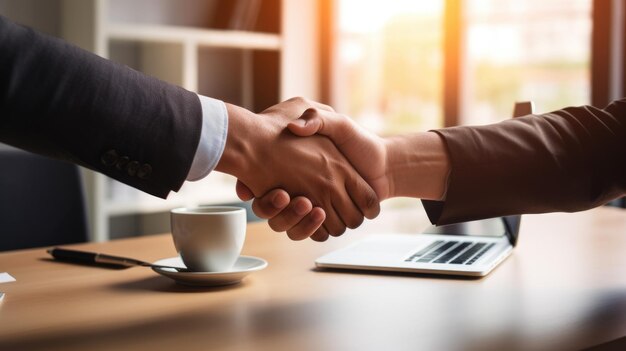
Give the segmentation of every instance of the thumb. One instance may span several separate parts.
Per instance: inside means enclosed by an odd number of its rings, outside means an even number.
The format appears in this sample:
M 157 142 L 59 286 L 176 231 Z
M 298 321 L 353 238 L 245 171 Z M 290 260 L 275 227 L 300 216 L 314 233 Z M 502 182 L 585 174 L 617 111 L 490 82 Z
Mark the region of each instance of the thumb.
M 314 135 L 319 131 L 322 124 L 321 121 L 321 117 L 317 114 L 307 114 L 308 109 L 301 117 L 295 120 L 290 122 L 287 127 L 293 134 L 304 137 Z
M 329 137 L 339 147 L 352 138 L 357 134 L 358 127 L 351 119 L 346 116 L 330 111 L 311 108 L 306 110 L 300 118 L 288 124 L 289 130 L 296 135 L 301 136 L 309 136 L 316 133 Z
M 236 192 L 239 198 L 243 201 L 248 201 L 254 198 L 254 194 L 253 193 L 244 183 L 239 180 L 237 180 L 236 185 Z

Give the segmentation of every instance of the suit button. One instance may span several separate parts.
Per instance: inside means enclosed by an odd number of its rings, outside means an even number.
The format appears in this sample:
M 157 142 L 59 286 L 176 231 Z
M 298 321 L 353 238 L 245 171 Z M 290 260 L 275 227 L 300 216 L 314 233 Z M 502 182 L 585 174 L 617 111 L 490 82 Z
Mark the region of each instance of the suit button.
M 135 161 L 130 161 L 126 167 L 127 172 L 129 176 L 135 176 L 140 166 L 139 162 Z
M 116 164 L 118 160 L 118 155 L 116 151 L 114 150 L 107 150 L 101 157 L 101 163 L 106 166 L 110 167 Z
M 137 171 L 137 177 L 141 179 L 147 180 L 150 176 L 152 171 L 152 167 L 148 164 L 143 164 Z
M 129 157 L 125 156 L 123 156 L 119 158 L 115 166 L 119 171 L 123 170 L 130 160 Z

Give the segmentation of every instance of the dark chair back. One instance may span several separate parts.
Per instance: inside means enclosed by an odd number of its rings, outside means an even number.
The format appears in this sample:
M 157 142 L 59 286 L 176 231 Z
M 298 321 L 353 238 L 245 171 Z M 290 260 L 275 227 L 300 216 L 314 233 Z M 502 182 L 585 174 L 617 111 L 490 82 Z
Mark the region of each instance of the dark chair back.
M 83 242 L 87 241 L 87 232 L 82 185 L 78 167 L 71 164 L 0 145 L 0 251 Z

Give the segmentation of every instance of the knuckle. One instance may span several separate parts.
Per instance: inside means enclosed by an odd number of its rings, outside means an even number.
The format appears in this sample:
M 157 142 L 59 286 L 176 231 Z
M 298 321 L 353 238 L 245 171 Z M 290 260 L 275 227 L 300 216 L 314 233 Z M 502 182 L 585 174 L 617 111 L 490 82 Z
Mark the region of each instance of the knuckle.
M 300 241 L 306 238 L 307 236 L 304 234 L 297 231 L 289 230 L 287 232 L 287 236 L 293 241 Z
M 285 217 L 288 222 L 295 225 L 296 224 L 306 216 L 307 216 L 309 212 L 302 214 L 299 213 L 295 206 L 292 206 L 289 211 L 285 211 Z
M 267 212 L 264 207 L 259 201 L 255 199 L 252 204 L 252 209 L 253 211 L 258 217 L 263 218 L 268 218 Z
M 340 236 L 344 234 L 346 230 L 346 227 L 342 225 L 336 228 L 330 233 L 329 234 L 335 237 L 336 237 Z
M 321 227 L 313 233 L 310 237 L 313 240 L 317 242 L 321 242 L 325 241 L 328 237 L 329 236 L 325 229 L 322 227 Z
M 375 208 L 377 204 L 378 201 L 375 195 L 370 194 L 366 196 L 366 206 L 369 208 Z
M 322 181 L 325 192 L 324 194 L 328 196 L 335 195 L 338 191 L 337 187 L 338 189 L 339 184 L 338 182 L 337 175 L 335 174 L 331 171 L 324 173 Z M 326 162 L 328 163 L 328 159 Z
M 309 117 L 314 117 L 319 115 L 320 114 L 320 110 L 318 108 L 314 107 L 310 107 L 306 109 L 303 114 Z
M 326 174 L 322 175 L 320 174 L 317 179 L 316 192 L 317 190 L 320 204 L 319 205 L 325 209 L 331 208 L 332 199 L 336 197 L 338 193 L 334 175 L 330 174 Z
M 364 216 L 360 215 L 361 216 L 354 216 L 348 219 L 348 223 L 346 223 L 348 228 L 353 229 L 357 228 L 362 224 L 364 220 Z
M 346 226 L 341 226 L 338 231 L 336 231 L 334 236 L 339 236 L 346 232 Z
M 366 208 L 371 209 L 379 208 L 378 207 L 379 204 L 377 195 L 376 195 L 372 189 L 365 194 Z
M 328 239 L 328 235 L 326 234 L 322 235 L 320 235 L 312 236 L 311 239 L 317 242 L 324 242 Z
M 273 231 L 277 232 L 281 232 L 285 230 L 280 220 L 275 218 L 268 220 L 268 224 Z
M 288 101 L 298 103 L 307 104 L 309 103 L 308 99 L 305 98 L 301 96 L 296 96 L 286 100 Z

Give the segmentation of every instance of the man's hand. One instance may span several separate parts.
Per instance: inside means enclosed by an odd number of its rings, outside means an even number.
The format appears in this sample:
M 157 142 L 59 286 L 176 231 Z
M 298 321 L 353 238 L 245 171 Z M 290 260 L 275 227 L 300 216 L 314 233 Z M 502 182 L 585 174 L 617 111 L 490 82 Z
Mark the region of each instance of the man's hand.
M 445 196 L 448 177 L 450 173 L 450 160 L 442 138 L 432 132 L 409 134 L 383 139 L 361 128 L 349 118 L 327 110 L 308 109 L 301 118 L 288 124 L 288 129 L 298 136 L 309 136 L 316 133 L 328 136 L 374 189 L 381 200 L 391 197 L 403 196 L 434 200 L 442 200 Z M 286 215 L 287 210 L 280 212 L 280 209 L 275 209 L 271 220 L 284 222 L 281 218 Z M 255 199 L 254 204 L 261 212 L 267 205 L 267 198 Z M 295 198 L 292 202 L 303 201 Z M 289 217 L 295 217 L 292 212 Z
M 372 219 L 379 213 L 379 204 L 376 194 L 368 184 L 363 180 L 330 140 L 321 136 L 314 136 L 307 138 L 298 138 L 285 129 L 287 124 L 313 105 L 302 99 L 293 99 L 272 107 L 258 115 L 244 109 L 228 104 L 229 126 L 226 148 L 216 170 L 234 175 L 246 185 L 256 198 L 275 188 L 283 189 L 296 198 L 292 210 L 296 215 L 307 212 L 314 205 L 322 208 L 326 216 L 323 226 L 315 232 L 315 239 L 324 240 L 330 235 L 341 235 L 347 227 L 354 228 L 361 224 L 364 216 Z M 293 218 L 281 217 L 273 221 L 283 226 L 287 225 L 309 227 L 324 216 L 314 209 L 309 214 L 312 218 L 312 224 L 307 222 L 295 222 Z M 297 205 L 303 202 L 296 196 L 303 196 L 310 200 L 311 205 Z M 306 238 L 296 234 L 292 231 L 291 238 L 296 240 Z M 257 203 L 255 212 L 263 212 L 261 202 Z
M 323 241 L 327 239 L 327 235 L 322 235 L 316 232 L 325 220 L 325 212 L 319 207 L 313 207 L 310 200 L 303 196 L 299 196 L 291 200 L 287 192 L 281 189 L 274 189 L 261 197 L 255 198 L 253 193 L 238 179 L 236 186 L 237 193 L 240 199 L 244 201 L 248 201 L 254 199 L 252 206 L 254 213 L 261 218 L 268 219 L 269 226 L 276 232 L 286 232 L 290 238 L 295 239 L 311 237 L 314 241 Z
M 306 110 L 300 118 L 288 124 L 289 130 L 299 136 L 310 136 L 317 133 L 328 136 L 348 159 L 355 168 L 377 193 L 379 200 L 387 198 L 390 193 L 390 183 L 386 174 L 387 166 L 385 143 L 383 139 L 365 130 L 347 117 L 336 113 L 330 109 L 320 108 L 311 108 Z M 303 212 L 299 214 L 295 209 L 305 207 L 307 199 L 300 197 L 293 199 L 289 204 L 287 192 L 276 189 L 271 192 L 253 201 L 254 212 L 261 217 L 269 218 L 269 222 L 273 229 L 279 231 L 285 231 L 289 234 L 295 231 L 297 235 L 306 236 L 307 232 L 313 233 L 319 220 L 317 209 L 313 209 L 310 214 Z M 237 186 L 238 194 L 242 200 L 249 200 L 254 197 L 244 185 L 238 182 Z M 281 202 L 272 201 L 276 198 L 282 198 Z M 316 235 L 312 235 L 313 240 L 317 239 Z
M 300 118 L 289 123 L 287 127 L 294 134 L 300 136 L 308 136 L 319 134 L 329 137 L 341 152 L 347 157 L 350 162 L 375 191 L 380 201 L 389 197 L 390 191 L 390 184 L 387 172 L 387 153 L 385 140 L 361 127 L 348 117 L 335 112 L 317 108 L 311 108 L 306 110 Z

